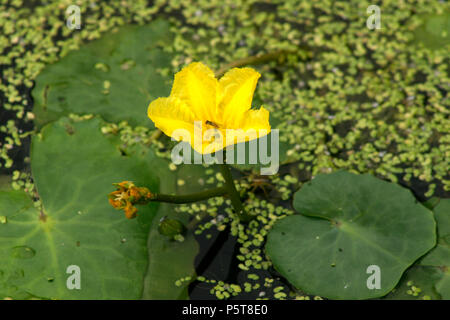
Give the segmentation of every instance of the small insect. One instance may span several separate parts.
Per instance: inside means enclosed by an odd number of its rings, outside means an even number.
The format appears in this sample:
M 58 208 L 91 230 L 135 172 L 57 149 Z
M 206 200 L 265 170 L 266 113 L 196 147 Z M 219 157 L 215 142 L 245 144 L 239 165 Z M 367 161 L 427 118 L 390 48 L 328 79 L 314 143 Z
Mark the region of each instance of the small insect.
M 206 125 L 210 125 L 216 128 L 220 128 L 218 127 L 220 126 L 215 123 L 211 121 L 207 120 L 205 121 Z

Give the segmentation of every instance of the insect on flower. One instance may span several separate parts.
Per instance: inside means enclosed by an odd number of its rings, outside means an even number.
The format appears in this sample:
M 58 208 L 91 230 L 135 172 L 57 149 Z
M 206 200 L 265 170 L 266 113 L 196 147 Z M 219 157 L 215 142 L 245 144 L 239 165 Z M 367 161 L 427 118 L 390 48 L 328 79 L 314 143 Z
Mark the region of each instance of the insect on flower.
M 211 121 L 207 120 L 206 121 L 206 125 L 210 125 L 216 128 L 220 128 L 218 127 L 220 126 Z

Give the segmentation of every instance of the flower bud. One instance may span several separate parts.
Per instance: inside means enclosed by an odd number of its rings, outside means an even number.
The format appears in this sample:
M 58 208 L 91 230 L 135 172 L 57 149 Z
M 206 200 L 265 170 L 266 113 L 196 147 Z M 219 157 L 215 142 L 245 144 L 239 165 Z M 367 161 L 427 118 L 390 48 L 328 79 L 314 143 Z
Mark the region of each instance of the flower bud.
M 111 192 L 108 196 L 108 199 L 111 206 L 118 210 L 123 209 L 127 218 L 130 219 L 137 217 L 137 208 L 133 206 L 136 204 L 145 204 L 149 202 L 154 196 L 148 188 L 142 187 L 137 187 L 130 181 L 124 181 L 122 182 L 112 184 L 116 186 L 116 191 Z

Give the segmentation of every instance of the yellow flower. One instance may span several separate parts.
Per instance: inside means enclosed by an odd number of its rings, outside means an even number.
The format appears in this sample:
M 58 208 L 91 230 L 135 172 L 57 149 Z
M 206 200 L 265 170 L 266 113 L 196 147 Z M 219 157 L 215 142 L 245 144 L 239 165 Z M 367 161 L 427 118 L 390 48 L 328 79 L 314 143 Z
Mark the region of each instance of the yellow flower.
M 196 62 L 188 65 L 175 75 L 173 86 L 169 97 L 159 98 L 151 102 L 148 108 L 148 116 L 162 132 L 177 140 L 188 141 L 196 151 L 203 154 L 211 153 L 236 143 L 252 140 L 270 133 L 269 112 L 263 107 L 257 110 L 252 110 L 251 105 L 254 91 L 260 74 L 252 68 L 234 68 L 227 72 L 220 80 L 216 79 L 212 70 L 202 63 Z M 222 139 L 213 139 L 211 132 L 220 133 Z M 180 136 L 180 129 L 187 133 Z M 201 143 L 193 143 L 198 140 Z

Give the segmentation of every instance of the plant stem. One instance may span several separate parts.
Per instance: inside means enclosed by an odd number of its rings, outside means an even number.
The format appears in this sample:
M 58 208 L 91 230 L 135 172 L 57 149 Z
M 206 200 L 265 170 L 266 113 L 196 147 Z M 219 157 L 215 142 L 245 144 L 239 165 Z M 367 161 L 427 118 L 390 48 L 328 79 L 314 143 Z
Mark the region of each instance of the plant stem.
M 221 196 L 225 195 L 229 190 L 225 187 L 218 187 L 199 192 L 185 195 L 178 195 L 158 194 L 154 194 L 151 200 L 152 201 L 180 204 L 186 203 L 190 203 L 205 200 L 214 197 Z
M 236 212 L 240 218 L 241 221 L 246 222 L 250 221 L 253 217 L 246 212 L 244 206 L 243 206 L 236 188 L 231 174 L 230 167 L 225 163 L 220 164 L 220 168 L 222 175 L 225 180 L 225 185 L 227 189 L 227 193 L 229 196 L 233 207 Z
M 270 61 L 275 60 L 285 55 L 290 53 L 294 53 L 294 51 L 282 50 L 277 50 L 277 51 L 246 57 L 229 63 L 220 68 L 216 73 L 216 77 L 220 77 L 228 70 L 232 68 L 245 66 L 248 65 L 255 65 L 264 63 Z

